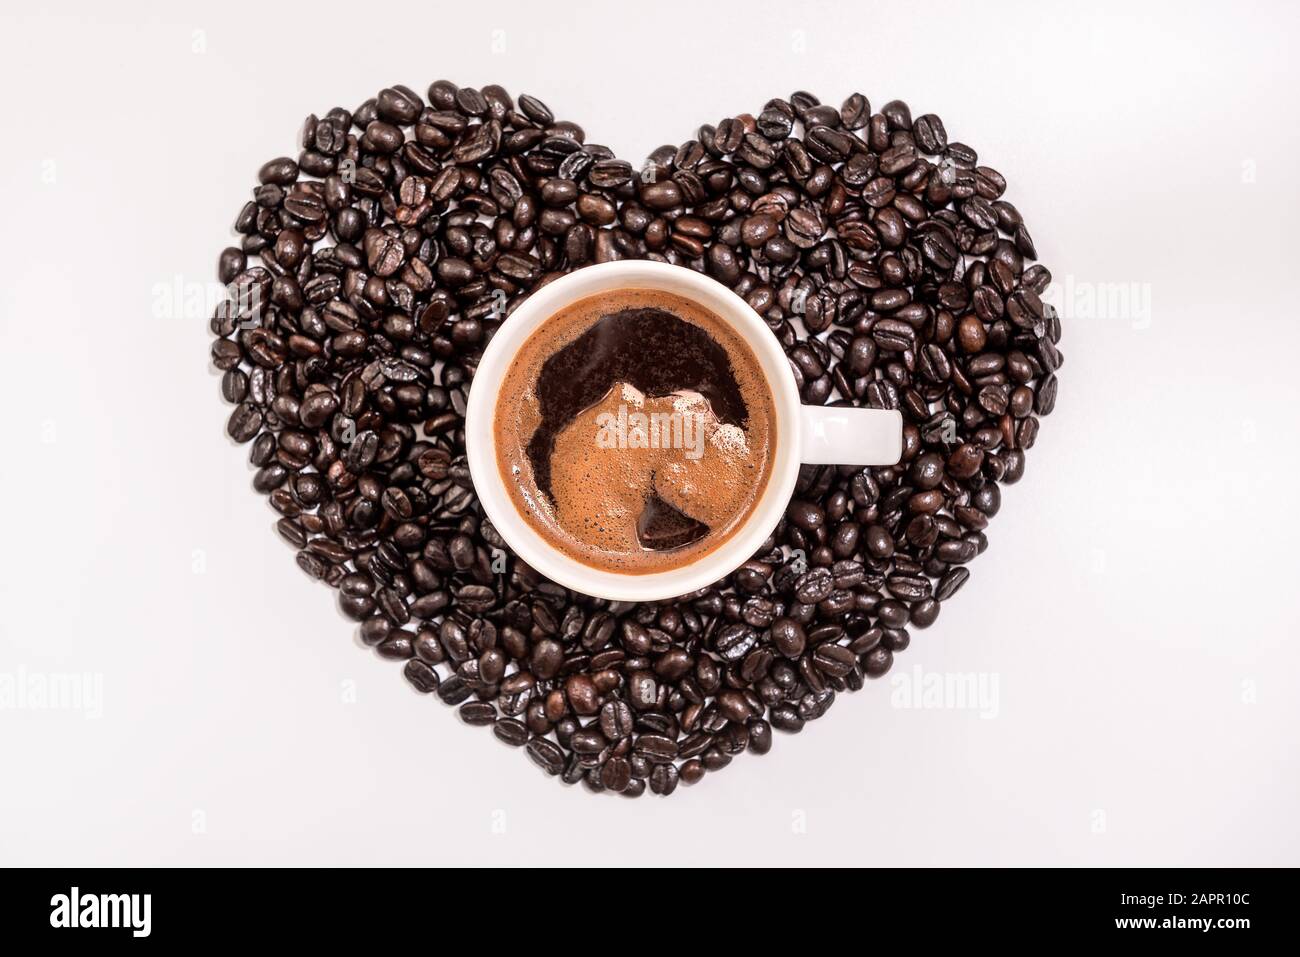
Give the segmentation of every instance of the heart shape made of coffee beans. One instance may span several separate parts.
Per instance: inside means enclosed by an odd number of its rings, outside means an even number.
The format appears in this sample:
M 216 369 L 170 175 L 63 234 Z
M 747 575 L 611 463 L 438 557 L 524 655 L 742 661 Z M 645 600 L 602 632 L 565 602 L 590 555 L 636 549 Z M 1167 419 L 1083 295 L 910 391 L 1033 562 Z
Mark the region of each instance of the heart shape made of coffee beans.
M 404 661 L 409 684 L 439 697 L 562 780 L 624 795 L 667 794 L 724 767 L 740 752 L 767 753 L 774 728 L 792 733 L 825 714 L 837 695 L 877 678 L 968 578 L 967 563 L 986 548 L 985 527 L 1000 508 L 1000 483 L 1016 482 L 1057 389 L 1059 317 L 1039 298 L 1050 280 L 1016 208 L 1002 198 L 1006 181 L 930 114 L 914 118 L 901 100 L 874 111 L 860 93 L 831 108 L 804 91 L 698 130 L 694 140 L 658 149 L 637 169 L 530 97 L 436 81 L 424 100 L 407 87 L 389 87 L 357 108 L 307 117 L 299 157 L 269 160 L 235 224 L 241 243 L 219 255 L 219 275 L 231 294 L 211 321 L 232 439 L 252 443 L 253 484 L 282 516 L 276 526 L 306 573 L 339 589 L 341 607 L 381 656 Z M 786 350 L 805 401 L 900 409 L 906 420 L 903 461 L 891 468 L 804 467 L 784 520 L 757 555 L 717 586 L 661 604 L 611 603 L 563 590 L 514 558 L 478 508 L 464 457 L 464 403 L 477 358 L 497 324 L 532 291 L 569 269 L 625 257 L 651 258 L 703 271 L 735 290 L 765 319 Z

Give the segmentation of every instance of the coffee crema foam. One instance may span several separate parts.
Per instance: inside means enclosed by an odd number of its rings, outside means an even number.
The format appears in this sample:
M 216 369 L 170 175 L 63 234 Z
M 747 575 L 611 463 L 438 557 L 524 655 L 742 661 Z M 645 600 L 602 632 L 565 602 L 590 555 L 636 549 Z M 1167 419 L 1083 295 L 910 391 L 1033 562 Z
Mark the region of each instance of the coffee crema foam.
M 758 361 L 743 338 L 717 316 L 690 300 L 658 290 L 630 289 L 603 293 L 574 303 L 554 315 L 524 343 L 503 380 L 494 416 L 497 463 L 514 502 L 529 525 L 554 547 L 586 565 L 621 573 L 653 573 L 689 564 L 725 543 L 750 515 L 766 487 L 776 435 L 774 402 Z

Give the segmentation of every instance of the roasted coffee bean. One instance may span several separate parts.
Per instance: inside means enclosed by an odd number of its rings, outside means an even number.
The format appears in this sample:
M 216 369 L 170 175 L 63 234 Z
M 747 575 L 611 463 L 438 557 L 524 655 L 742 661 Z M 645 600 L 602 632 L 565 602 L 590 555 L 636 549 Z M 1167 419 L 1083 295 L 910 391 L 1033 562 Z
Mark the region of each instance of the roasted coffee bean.
M 775 620 L 771 627 L 772 640 L 781 654 L 793 659 L 798 657 L 802 654 L 806 644 L 806 638 L 803 627 L 795 620 L 788 618 L 783 618 Z
M 757 634 L 749 627 L 739 624 L 729 624 L 720 630 L 715 641 L 715 650 L 724 662 L 736 662 L 745 657 L 757 642 Z
M 565 764 L 565 758 L 563 750 L 558 745 L 543 737 L 536 737 L 531 740 L 526 749 L 530 758 L 549 775 L 557 775 L 561 773 Z
M 581 715 L 591 715 L 596 713 L 598 709 L 599 694 L 591 678 L 584 674 L 570 676 L 565 683 L 565 691 L 570 706 L 575 713 Z
M 473 725 L 491 725 L 496 719 L 496 710 L 492 704 L 480 702 L 469 702 L 460 706 L 459 713 L 462 719 L 467 723 Z
M 631 765 L 625 758 L 615 757 L 606 762 L 601 772 L 601 782 L 607 790 L 617 792 L 623 792 L 632 782 Z
M 846 647 L 830 643 L 817 646 L 813 652 L 813 662 L 820 671 L 829 676 L 838 678 L 843 677 L 853 670 L 857 662 L 856 655 Z
M 949 457 L 947 463 L 948 472 L 956 478 L 961 479 L 970 479 L 978 473 L 982 464 L 984 456 L 983 450 L 977 445 L 972 443 L 963 443 L 954 450 Z
M 510 746 L 517 747 L 524 746 L 529 741 L 530 733 L 525 724 L 513 718 L 501 718 L 496 720 L 493 730 L 497 738 Z
M 866 531 L 866 546 L 868 554 L 874 559 L 886 559 L 893 555 L 895 548 L 894 540 L 888 529 L 880 525 L 871 525 Z
M 724 717 L 731 721 L 742 723 L 754 716 L 754 711 L 749 702 L 743 694 L 735 691 L 724 691 L 719 694 L 717 700 L 719 710 Z
M 794 732 L 826 712 L 836 695 L 886 673 L 914 627 L 927 627 L 970 576 L 966 566 L 987 546 L 984 529 L 1001 507 L 999 484 L 1020 480 L 1040 422 L 1057 403 L 1061 320 L 1042 300 L 1050 280 L 1021 213 L 1007 198 L 1007 179 L 947 133 L 942 120 L 891 100 L 877 111 L 857 92 L 836 109 L 801 91 L 701 130 L 693 141 L 657 150 L 641 168 L 616 158 L 534 97 L 438 81 L 422 97 L 403 86 L 386 87 L 356 110 L 334 109 L 308 120 L 298 155 L 266 162 L 236 222 L 239 243 L 222 245 L 216 270 L 230 297 L 210 319 L 230 438 L 250 444 L 249 459 L 304 573 L 341 589 L 340 605 L 380 655 L 401 660 L 408 683 L 455 706 L 562 780 L 624 795 L 667 794 L 724 767 L 736 753 L 769 751 L 773 729 Z M 783 520 L 758 554 L 718 585 L 676 601 L 646 605 L 594 602 L 547 582 L 515 558 L 480 509 L 465 462 L 464 401 L 484 346 L 510 310 L 548 280 L 591 262 L 648 257 L 705 271 L 734 290 L 768 322 L 791 360 L 804 401 L 901 409 L 906 419 L 902 463 L 874 469 L 804 466 Z
M 969 578 L 970 574 L 969 570 L 965 568 L 954 568 L 943 575 L 935 589 L 935 597 L 942 602 L 953 596 Z
M 781 704 L 771 708 L 770 713 L 772 727 L 786 732 L 795 733 L 803 729 L 805 721 L 800 715 L 797 706 L 786 704 Z M 686 767 L 682 766 L 683 775 Z
M 648 733 L 640 735 L 635 744 L 635 752 L 653 763 L 661 763 L 673 760 L 677 756 L 678 748 L 676 741 L 666 735 Z
M 825 524 L 824 512 L 815 504 L 810 502 L 796 500 L 791 502 L 787 510 L 787 517 L 792 523 L 806 531 L 815 532 Z
M 574 731 L 569 737 L 567 741 L 561 739 L 561 743 L 571 748 L 575 753 L 585 755 L 596 755 L 604 751 L 609 743 L 597 729 L 588 728 Z
M 639 710 L 647 710 L 654 709 L 658 703 L 659 686 L 654 674 L 644 671 L 634 672 L 628 676 L 628 695 L 631 706 Z
M 452 676 L 442 681 L 437 690 L 439 696 L 446 704 L 453 705 L 461 703 L 473 693 L 469 684 L 458 674 L 453 674 Z
M 929 578 L 923 575 L 915 575 L 895 574 L 887 577 L 885 581 L 886 587 L 891 595 L 901 599 L 911 601 L 929 597 L 931 590 L 931 584 Z
M 603 706 L 600 716 L 600 726 L 603 734 L 611 741 L 618 741 L 628 737 L 632 733 L 634 720 L 632 711 L 625 702 L 618 700 L 613 700 Z
M 418 691 L 426 694 L 437 690 L 439 683 L 438 673 L 430 664 L 417 658 L 412 658 L 405 664 L 404 675 L 413 687 Z
M 953 539 L 941 542 L 935 549 L 935 556 L 942 561 L 952 564 L 963 564 L 970 561 L 977 555 L 976 545 L 963 539 Z
M 798 600 L 806 604 L 815 604 L 825 599 L 830 595 L 834 585 L 833 577 L 829 569 L 822 567 L 813 569 L 801 576 L 795 583 L 795 594 Z
M 883 676 L 893 664 L 893 653 L 886 647 L 878 646 L 865 654 L 862 659 L 862 667 L 864 672 L 868 677 L 875 678 Z
M 1057 380 L 1055 374 L 1048 374 L 1042 381 L 1038 388 L 1035 398 L 1035 411 L 1040 415 L 1048 415 L 1054 409 L 1057 393 Z
M 940 609 L 940 605 L 937 599 L 931 597 L 920 600 L 911 606 L 909 616 L 911 625 L 922 628 L 929 627 L 937 619 Z M 894 648 L 896 652 L 902 648 Z
M 247 442 L 257 435 L 263 425 L 263 414 L 251 403 L 243 403 L 237 407 L 230 417 L 227 424 L 227 431 L 231 438 L 238 442 Z
M 666 796 L 670 794 L 675 790 L 680 779 L 680 773 L 674 764 L 653 764 L 649 779 L 650 788 L 654 794 Z

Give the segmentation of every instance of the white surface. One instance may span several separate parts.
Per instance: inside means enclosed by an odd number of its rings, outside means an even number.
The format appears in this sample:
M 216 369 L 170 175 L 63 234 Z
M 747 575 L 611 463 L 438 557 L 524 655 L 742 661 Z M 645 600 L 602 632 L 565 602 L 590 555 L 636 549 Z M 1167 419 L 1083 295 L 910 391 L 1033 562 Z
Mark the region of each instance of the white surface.
M 0 710 L 0 863 L 419 863 L 1300 864 L 1297 543 L 1297 325 L 1295 292 L 1297 13 L 1292 4 L 998 4 L 1008 35 L 995 32 L 993 9 L 927 4 L 760 4 L 754 13 L 730 5 L 665 2 L 619 14 L 609 3 L 570 4 L 548 17 L 537 4 L 409 5 L 413 18 L 321 2 L 308 15 L 293 6 L 229 3 L 190 15 L 174 4 L 61 4 L 62 13 L 0 14 L 0 78 L 7 93 L 0 251 L 3 337 L 0 675 L 87 672 L 102 678 L 102 712 Z M 564 788 L 441 705 L 406 689 L 398 666 L 359 648 L 328 590 L 304 577 L 272 530 L 273 512 L 250 488 L 244 450 L 227 442 L 203 307 L 169 309 L 166 289 L 206 283 L 261 161 L 293 151 L 301 118 L 401 81 L 420 91 L 440 77 L 534 93 L 631 161 L 719 119 L 802 87 L 833 103 L 859 88 L 878 106 L 894 96 L 943 117 L 949 132 L 1006 175 L 1045 262 L 1068 289 L 1060 396 L 1019 486 L 1010 487 L 969 585 L 897 661 L 897 675 L 983 673 L 997 708 L 912 710 L 888 678 L 838 702 L 826 718 L 669 800 L 624 801 Z M 1137 284 L 1129 307 L 1091 308 L 1099 284 Z

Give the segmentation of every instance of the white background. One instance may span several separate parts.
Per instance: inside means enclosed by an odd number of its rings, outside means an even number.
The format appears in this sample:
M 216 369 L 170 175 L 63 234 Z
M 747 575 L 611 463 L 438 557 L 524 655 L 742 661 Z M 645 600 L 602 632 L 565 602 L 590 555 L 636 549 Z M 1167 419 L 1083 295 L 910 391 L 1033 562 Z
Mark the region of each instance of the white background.
M 3 361 L 0 365 L 0 677 L 90 673 L 102 682 L 102 714 L 8 706 L 0 711 L 0 864 L 179 864 L 1300 864 L 1300 726 L 1296 386 L 1297 12 L 1282 3 L 724 4 L 661 2 L 648 5 L 225 3 L 183 13 L 179 4 L 7 4 L 0 20 L 0 85 L 5 91 L 0 248 Z M 403 680 L 398 666 L 360 648 L 328 589 L 305 578 L 272 528 L 275 513 L 251 490 L 246 451 L 227 441 L 203 305 L 184 300 L 214 278 L 216 257 L 264 159 L 290 152 L 305 115 L 358 104 L 392 82 L 418 89 L 438 78 L 532 93 L 632 162 L 698 128 L 804 88 L 837 105 L 852 90 L 942 115 L 950 133 L 1004 173 L 1059 288 L 1070 278 L 1059 401 L 964 590 L 896 662 L 897 675 L 979 673 L 997 682 L 996 716 L 969 709 L 905 710 L 891 676 L 839 701 L 825 719 L 669 799 L 624 800 L 564 787 Z M 1087 297 L 1106 286 L 1136 291 L 1128 306 L 1095 309 Z

